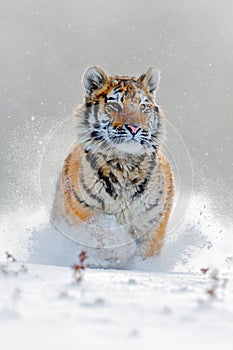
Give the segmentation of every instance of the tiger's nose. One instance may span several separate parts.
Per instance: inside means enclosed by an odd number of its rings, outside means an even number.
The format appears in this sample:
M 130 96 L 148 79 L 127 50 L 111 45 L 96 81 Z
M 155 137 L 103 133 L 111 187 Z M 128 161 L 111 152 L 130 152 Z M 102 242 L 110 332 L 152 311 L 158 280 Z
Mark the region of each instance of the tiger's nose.
M 132 135 L 135 135 L 140 129 L 141 131 L 141 127 L 137 125 L 127 124 L 125 124 L 126 129 L 129 130 Z

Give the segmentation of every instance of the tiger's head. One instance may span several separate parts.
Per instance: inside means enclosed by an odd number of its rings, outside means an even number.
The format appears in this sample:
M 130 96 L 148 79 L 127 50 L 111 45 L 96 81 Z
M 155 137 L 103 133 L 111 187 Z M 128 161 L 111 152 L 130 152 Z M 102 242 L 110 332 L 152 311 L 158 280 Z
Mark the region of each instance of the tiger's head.
M 75 115 L 78 134 L 78 142 L 82 145 L 85 150 L 90 150 L 110 154 L 141 154 L 147 152 L 154 152 L 160 143 L 163 122 L 163 118 L 158 107 L 155 102 L 155 93 L 159 84 L 159 74 L 158 70 L 152 67 L 148 69 L 146 73 L 137 78 L 124 76 L 110 76 L 100 67 L 94 66 L 87 69 L 83 76 L 83 82 L 86 94 L 84 104 L 76 110 Z

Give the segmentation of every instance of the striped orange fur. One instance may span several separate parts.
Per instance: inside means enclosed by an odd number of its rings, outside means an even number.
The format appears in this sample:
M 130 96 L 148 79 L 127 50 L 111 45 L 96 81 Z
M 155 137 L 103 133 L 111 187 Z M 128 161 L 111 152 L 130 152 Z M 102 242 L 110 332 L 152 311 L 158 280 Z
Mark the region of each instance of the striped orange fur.
M 174 189 L 172 173 L 168 160 L 164 156 L 162 147 L 164 116 L 155 101 L 155 95 L 159 82 L 159 74 L 156 69 L 151 68 L 139 78 L 123 76 L 110 76 L 101 68 L 95 66 L 90 68 L 84 73 L 83 80 L 86 93 L 83 105 L 77 108 L 75 112 L 75 122 L 77 129 L 77 143 L 73 150 L 65 160 L 54 204 L 52 217 L 57 219 L 60 215 L 78 228 L 81 221 L 85 221 L 100 214 L 114 215 L 119 225 L 129 225 L 129 233 L 137 243 L 138 251 L 144 258 L 160 253 L 165 237 L 166 227 L 170 216 Z

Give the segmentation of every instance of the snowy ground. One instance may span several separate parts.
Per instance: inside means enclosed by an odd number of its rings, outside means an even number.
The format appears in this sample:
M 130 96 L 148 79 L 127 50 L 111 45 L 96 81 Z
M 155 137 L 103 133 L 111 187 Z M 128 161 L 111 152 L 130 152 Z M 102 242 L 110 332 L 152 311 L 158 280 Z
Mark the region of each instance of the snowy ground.
M 197 349 L 231 349 L 233 342 L 233 294 L 232 237 L 230 229 L 225 230 L 209 213 L 202 199 L 196 199 L 191 202 L 190 211 L 179 228 L 168 236 L 161 256 L 144 261 L 136 260 L 121 270 L 85 269 L 82 281 L 78 283 L 75 279 L 71 268 L 72 264 L 78 263 L 77 245 L 67 238 L 57 233 L 50 227 L 41 213 L 26 215 L 22 212 L 4 216 L 0 220 L 1 237 L 0 254 L 0 339 L 1 349 L 50 349 L 108 347 L 112 349 L 122 347 L 131 349 L 153 346 L 157 349 Z M 5 251 L 12 253 L 18 261 L 13 262 L 5 258 Z M 206 273 L 201 272 L 200 268 L 209 268 Z
M 178 348 L 203 349 L 231 349 L 233 342 L 233 288 L 232 275 L 228 274 L 220 277 L 219 286 L 216 291 L 216 297 L 211 297 L 206 291 L 212 287 L 213 282 L 208 274 L 196 273 L 170 273 L 112 270 L 86 270 L 80 284 L 75 281 L 71 269 L 67 267 L 46 266 L 29 264 L 26 271 L 22 270 L 19 264 L 11 263 L 6 268 L 8 272 L 0 274 L 0 288 L 1 292 L 0 307 L 0 322 L 1 348 L 12 349 L 19 347 L 23 349 L 35 349 L 48 348 L 56 349 L 73 348 L 110 347 L 117 350 L 121 346 L 128 348 L 140 348 L 146 346 L 154 346 L 158 349 Z M 224 289 L 222 285 L 226 277 L 228 281 Z M 17 276 L 11 271 L 18 271 Z

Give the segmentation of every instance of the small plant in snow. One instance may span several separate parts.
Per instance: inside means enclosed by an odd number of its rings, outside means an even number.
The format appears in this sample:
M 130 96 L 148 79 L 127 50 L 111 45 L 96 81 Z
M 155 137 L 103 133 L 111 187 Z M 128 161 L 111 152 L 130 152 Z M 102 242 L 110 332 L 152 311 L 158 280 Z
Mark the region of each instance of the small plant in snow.
M 16 262 L 16 260 L 13 256 L 13 255 L 8 252 L 5 252 L 5 256 L 6 260 L 5 262 L 0 262 L 0 270 L 1 274 L 5 276 L 12 275 L 17 275 L 16 271 L 11 271 L 9 268 L 9 263 L 14 262 Z
M 5 253 L 5 260 L 4 262 L 0 262 L 0 274 L 1 274 L 5 276 L 16 276 L 20 273 L 25 272 L 27 272 L 27 267 L 23 264 L 19 265 L 21 266 L 16 266 L 17 268 L 16 270 L 15 267 L 10 268 L 11 263 L 17 262 L 17 261 L 13 255 L 7 251 Z
M 207 295 L 212 298 L 217 298 L 218 295 L 221 290 L 225 289 L 226 285 L 228 281 L 227 279 L 224 279 L 219 276 L 219 273 L 217 269 L 210 270 L 209 268 L 202 268 L 201 271 L 203 274 L 208 276 L 210 281 L 210 285 L 206 290 Z
M 14 256 L 10 253 L 7 251 L 6 250 L 5 255 L 8 263 L 9 262 L 16 262 L 16 260 Z
M 79 263 L 72 266 L 73 274 L 75 281 L 79 283 L 82 281 L 84 274 L 84 272 L 87 266 L 85 263 L 88 257 L 86 251 L 81 251 L 81 253 L 79 255 Z

